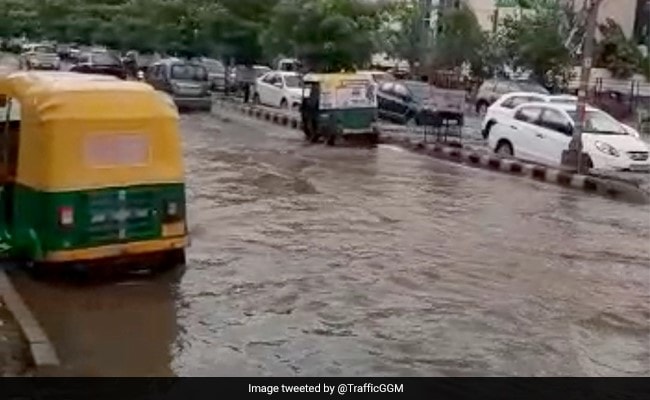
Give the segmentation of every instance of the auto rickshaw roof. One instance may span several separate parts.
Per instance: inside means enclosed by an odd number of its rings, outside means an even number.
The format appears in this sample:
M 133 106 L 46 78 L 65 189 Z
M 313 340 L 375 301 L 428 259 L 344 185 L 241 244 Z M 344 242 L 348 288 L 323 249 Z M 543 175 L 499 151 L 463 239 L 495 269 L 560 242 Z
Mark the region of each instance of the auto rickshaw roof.
M 68 72 L 22 71 L 0 75 L 0 93 L 16 98 L 24 108 L 31 107 L 40 120 L 58 120 L 73 119 L 92 120 L 166 118 L 178 118 L 178 113 L 174 106 L 150 86 L 141 82 L 125 81 L 106 75 L 83 74 Z

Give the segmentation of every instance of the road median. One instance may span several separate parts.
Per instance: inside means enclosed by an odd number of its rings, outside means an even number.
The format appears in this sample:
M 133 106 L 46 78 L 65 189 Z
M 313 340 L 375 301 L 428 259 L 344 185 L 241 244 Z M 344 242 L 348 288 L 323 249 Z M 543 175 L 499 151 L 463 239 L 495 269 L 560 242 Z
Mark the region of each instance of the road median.
M 640 181 L 617 178 L 603 174 L 591 175 L 583 175 L 559 169 L 501 157 L 490 153 L 487 149 L 464 144 L 460 139 L 449 141 L 427 142 L 417 137 L 410 137 L 403 135 L 396 135 L 382 131 L 380 142 L 384 144 L 396 145 L 417 153 L 453 162 L 507 174 L 531 179 L 538 182 L 543 182 L 567 188 L 577 189 L 589 193 L 598 194 L 609 198 L 644 204 L 650 204 L 650 189 Z M 222 110 L 230 111 L 292 129 L 303 129 L 299 116 L 283 110 L 276 111 L 226 100 L 218 99 L 215 104 Z

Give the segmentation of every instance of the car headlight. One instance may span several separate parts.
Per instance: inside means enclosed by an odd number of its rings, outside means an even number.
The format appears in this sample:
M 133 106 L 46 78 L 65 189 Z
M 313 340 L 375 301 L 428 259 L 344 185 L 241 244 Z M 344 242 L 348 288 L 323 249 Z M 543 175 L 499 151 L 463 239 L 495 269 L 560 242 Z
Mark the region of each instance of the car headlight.
M 620 153 L 612 146 L 606 143 L 598 141 L 595 142 L 595 147 L 600 151 L 608 155 L 615 157 L 619 157 Z

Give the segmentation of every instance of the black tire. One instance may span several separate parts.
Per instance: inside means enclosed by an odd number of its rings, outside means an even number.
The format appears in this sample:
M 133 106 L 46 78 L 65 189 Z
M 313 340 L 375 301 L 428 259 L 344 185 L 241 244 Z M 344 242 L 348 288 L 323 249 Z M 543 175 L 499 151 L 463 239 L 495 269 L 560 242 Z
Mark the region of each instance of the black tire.
M 514 151 L 513 147 L 511 143 L 505 140 L 501 140 L 497 145 L 495 151 L 495 153 L 502 156 L 513 157 L 514 155 Z
M 286 99 L 283 98 L 280 103 L 280 108 L 284 110 L 288 109 L 289 107 L 289 105 Z
M 326 144 L 329 146 L 335 146 L 339 136 L 339 132 L 338 128 L 334 127 L 333 127 L 329 129 L 328 128 L 328 133 L 326 139 Z

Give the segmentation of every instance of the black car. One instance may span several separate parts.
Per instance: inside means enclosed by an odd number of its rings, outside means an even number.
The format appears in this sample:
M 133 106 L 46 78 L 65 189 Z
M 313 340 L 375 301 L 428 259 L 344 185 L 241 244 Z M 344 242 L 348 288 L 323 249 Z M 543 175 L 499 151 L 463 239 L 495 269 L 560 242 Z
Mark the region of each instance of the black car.
M 127 79 L 127 70 L 118 56 L 106 51 L 99 52 L 88 52 L 80 54 L 76 64 L 69 70 L 73 72 L 95 74 L 102 74 L 111 75 L 123 79 Z
M 465 101 L 465 92 L 458 90 L 449 90 L 437 88 L 425 82 L 419 81 L 400 80 L 384 82 L 380 84 L 377 92 L 379 116 L 383 119 L 413 126 L 419 125 L 436 126 L 441 126 L 444 121 L 455 121 L 457 125 L 463 125 L 463 112 Z

